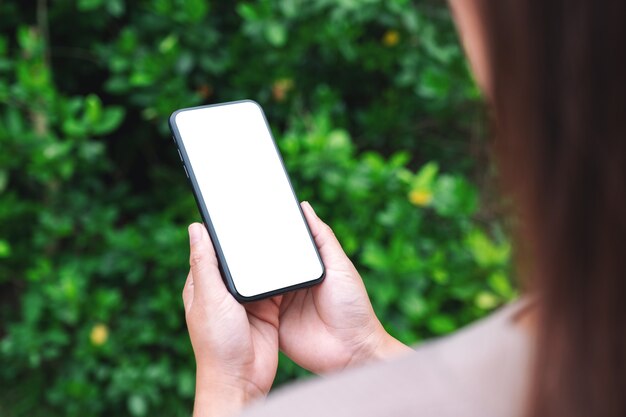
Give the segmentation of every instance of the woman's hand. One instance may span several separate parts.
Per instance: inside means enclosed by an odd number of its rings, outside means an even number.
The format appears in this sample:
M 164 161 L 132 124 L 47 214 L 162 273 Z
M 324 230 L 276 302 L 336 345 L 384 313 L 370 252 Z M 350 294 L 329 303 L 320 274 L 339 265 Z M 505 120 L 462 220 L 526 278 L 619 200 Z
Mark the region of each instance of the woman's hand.
M 189 226 L 190 246 L 190 270 L 183 292 L 186 320 L 197 364 L 196 396 L 193 416 L 224 416 L 238 412 L 251 400 L 266 395 L 270 389 L 276 373 L 278 358 L 278 323 L 280 296 L 242 305 L 235 300 L 223 284 L 214 250 L 207 231 L 203 225 L 196 223 Z
M 316 373 L 325 373 L 369 361 L 391 357 L 411 349 L 389 335 L 384 329 L 374 313 L 362 280 L 352 263 L 345 254 L 330 228 L 319 219 L 310 205 L 304 201 L 302 207 L 326 269 L 326 277 L 322 283 L 313 287 L 284 295 L 280 308 L 280 349 L 299 365 Z

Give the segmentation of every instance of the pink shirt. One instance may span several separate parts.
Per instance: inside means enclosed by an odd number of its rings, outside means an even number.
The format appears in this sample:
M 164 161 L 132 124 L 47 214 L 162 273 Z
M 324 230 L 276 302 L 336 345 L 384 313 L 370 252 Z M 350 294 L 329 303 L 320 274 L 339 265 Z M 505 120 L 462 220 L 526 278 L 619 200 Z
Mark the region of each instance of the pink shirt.
M 532 357 L 531 336 L 517 321 L 529 304 L 525 299 L 508 306 L 452 335 L 417 347 L 414 352 L 392 361 L 372 364 L 324 377 L 313 378 L 287 386 L 271 393 L 265 401 L 257 403 L 243 413 L 245 417 L 270 417 L 293 416 L 303 417 L 338 416 L 368 417 L 372 416 L 469 417 L 519 417 L 523 415 Z

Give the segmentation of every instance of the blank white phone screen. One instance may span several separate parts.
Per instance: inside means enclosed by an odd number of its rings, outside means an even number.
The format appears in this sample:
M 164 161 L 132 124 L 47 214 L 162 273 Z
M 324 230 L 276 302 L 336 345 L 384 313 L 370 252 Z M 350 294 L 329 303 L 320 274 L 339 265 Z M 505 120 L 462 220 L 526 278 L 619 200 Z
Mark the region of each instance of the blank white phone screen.
M 249 101 L 180 111 L 174 118 L 191 167 L 201 193 L 198 197 L 203 199 L 236 290 L 244 297 L 250 297 L 321 278 L 323 268 L 298 206 L 298 202 L 291 188 L 261 109 L 256 103 Z

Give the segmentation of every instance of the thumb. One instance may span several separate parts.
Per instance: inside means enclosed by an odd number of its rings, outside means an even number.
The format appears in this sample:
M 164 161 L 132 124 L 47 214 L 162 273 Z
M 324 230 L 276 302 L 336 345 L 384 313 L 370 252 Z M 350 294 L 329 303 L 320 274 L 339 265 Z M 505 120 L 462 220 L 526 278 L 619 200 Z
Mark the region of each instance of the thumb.
M 338 269 L 352 268 L 352 264 L 340 244 L 331 228 L 320 219 L 315 212 L 309 202 L 303 201 L 301 205 L 311 232 L 322 258 L 324 264 L 328 267 Z
M 193 295 L 194 299 L 200 299 L 209 304 L 221 302 L 225 298 L 230 296 L 222 280 L 218 265 L 218 261 L 212 243 L 205 226 L 199 223 L 193 223 L 188 227 L 190 246 L 190 272 L 193 283 Z

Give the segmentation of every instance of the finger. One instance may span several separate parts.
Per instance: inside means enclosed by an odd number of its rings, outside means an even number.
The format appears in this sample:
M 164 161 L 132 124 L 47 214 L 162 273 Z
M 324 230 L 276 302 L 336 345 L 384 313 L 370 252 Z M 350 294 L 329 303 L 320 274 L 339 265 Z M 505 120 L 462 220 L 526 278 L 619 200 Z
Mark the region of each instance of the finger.
M 194 293 L 194 286 L 193 277 L 191 271 L 189 271 L 182 293 L 182 297 L 186 315 L 190 311 L 193 299 Z
M 194 298 L 203 300 L 203 302 L 218 303 L 223 301 L 231 296 L 226 289 L 223 282 L 219 271 L 217 258 L 209 236 L 205 226 L 199 223 L 194 223 L 189 226 L 190 250 L 190 263 L 194 292 Z
M 246 303 L 244 307 L 248 314 L 249 319 L 253 325 L 257 324 L 252 321 L 253 318 L 258 320 L 263 323 L 267 323 L 276 328 L 279 328 L 279 312 L 282 296 L 274 296 L 274 297 L 253 302 Z
M 334 263 L 349 261 L 343 250 L 332 229 L 319 218 L 308 201 L 303 201 L 301 205 L 310 229 L 323 261 L 325 265 L 330 266 Z

